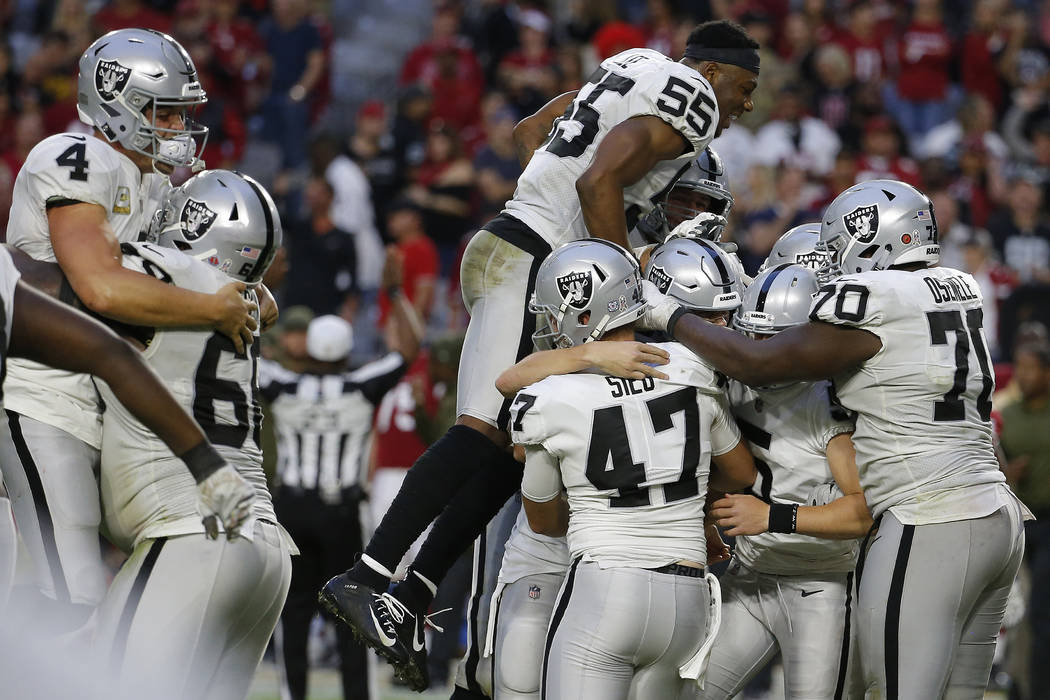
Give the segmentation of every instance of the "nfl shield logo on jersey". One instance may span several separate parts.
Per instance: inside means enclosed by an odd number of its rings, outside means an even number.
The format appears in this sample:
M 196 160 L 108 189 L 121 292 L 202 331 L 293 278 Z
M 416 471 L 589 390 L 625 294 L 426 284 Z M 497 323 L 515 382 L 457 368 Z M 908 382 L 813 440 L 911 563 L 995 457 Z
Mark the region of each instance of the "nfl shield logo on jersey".
M 879 220 L 878 205 L 868 205 L 856 208 L 851 212 L 843 216 L 843 223 L 850 235 L 862 243 L 867 243 L 873 240 L 878 230 Z
M 591 299 L 593 290 L 591 271 L 578 271 L 569 273 L 557 278 L 558 289 L 563 299 L 568 305 L 581 310 L 586 308 Z
M 649 281 L 656 285 L 661 293 L 666 294 L 674 279 L 666 273 L 665 269 L 659 266 L 652 266 L 649 271 L 648 277 Z
M 122 93 L 128 82 L 130 75 L 130 69 L 112 60 L 100 60 L 96 67 L 95 78 L 96 89 L 101 99 L 107 102 L 112 101 L 118 94 Z
M 183 225 L 185 238 L 190 241 L 196 240 L 205 234 L 218 215 L 203 203 L 192 199 L 187 199 L 181 215 L 181 221 Z
M 541 588 L 536 585 L 530 585 L 528 592 L 529 599 L 538 600 L 541 596 Z

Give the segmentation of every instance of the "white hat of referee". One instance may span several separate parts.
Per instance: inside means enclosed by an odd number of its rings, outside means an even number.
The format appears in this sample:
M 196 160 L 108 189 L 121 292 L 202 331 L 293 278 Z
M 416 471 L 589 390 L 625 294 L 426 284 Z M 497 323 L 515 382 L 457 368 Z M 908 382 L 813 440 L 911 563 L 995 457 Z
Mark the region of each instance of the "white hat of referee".
M 345 359 L 349 354 L 353 345 L 353 333 L 351 324 L 341 317 L 334 315 L 323 315 L 310 321 L 307 331 L 306 346 L 307 354 L 313 359 L 324 362 L 333 362 Z

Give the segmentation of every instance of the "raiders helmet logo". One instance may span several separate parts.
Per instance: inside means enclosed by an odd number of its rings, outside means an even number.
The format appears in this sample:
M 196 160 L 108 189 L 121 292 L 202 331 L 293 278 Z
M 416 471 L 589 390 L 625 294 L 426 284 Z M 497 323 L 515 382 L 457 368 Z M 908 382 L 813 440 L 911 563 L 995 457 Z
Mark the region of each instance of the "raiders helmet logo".
M 843 223 L 849 234 L 858 241 L 862 243 L 869 243 L 874 239 L 878 231 L 879 217 L 877 205 L 869 205 L 856 208 L 851 212 L 843 216 Z
M 130 69 L 112 60 L 100 60 L 96 67 L 95 76 L 96 90 L 103 101 L 107 102 L 111 101 L 126 88 L 130 75 Z
M 217 214 L 203 203 L 189 198 L 182 210 L 180 220 L 183 226 L 185 240 L 191 241 L 196 240 L 205 234 L 217 217 Z
M 648 280 L 657 286 L 657 287 L 662 294 L 666 294 L 674 279 L 666 273 L 665 269 L 659 266 L 651 266 L 648 275 Z
M 795 263 L 815 271 L 819 271 L 825 264 L 828 258 L 828 254 L 820 251 L 814 251 L 796 255 Z
M 569 306 L 582 310 L 587 307 L 591 299 L 593 291 L 592 275 L 590 271 L 575 271 L 557 278 L 558 289 L 563 299 Z

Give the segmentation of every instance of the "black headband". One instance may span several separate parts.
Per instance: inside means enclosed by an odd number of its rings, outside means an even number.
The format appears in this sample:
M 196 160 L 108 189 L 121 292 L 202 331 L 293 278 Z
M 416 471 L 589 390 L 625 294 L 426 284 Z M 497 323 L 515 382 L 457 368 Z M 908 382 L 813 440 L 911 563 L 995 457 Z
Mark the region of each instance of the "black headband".
M 708 48 L 695 44 L 687 45 L 684 53 L 684 57 L 699 61 L 709 61 L 739 66 L 758 75 L 760 66 L 760 57 L 757 49 L 747 48 Z

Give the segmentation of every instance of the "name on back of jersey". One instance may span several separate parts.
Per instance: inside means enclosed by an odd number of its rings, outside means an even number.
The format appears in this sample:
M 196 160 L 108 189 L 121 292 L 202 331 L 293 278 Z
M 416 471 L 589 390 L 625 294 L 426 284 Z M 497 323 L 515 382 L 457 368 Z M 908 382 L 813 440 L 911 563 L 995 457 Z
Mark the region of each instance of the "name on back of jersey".
M 971 286 L 964 276 L 953 276 L 942 279 L 930 277 L 923 277 L 924 281 L 932 296 L 935 303 L 961 302 L 979 300 L 980 296 Z

